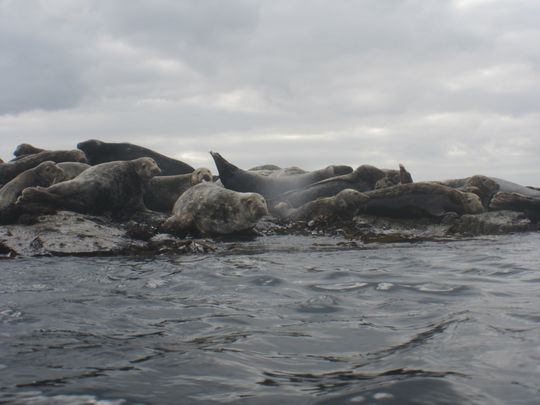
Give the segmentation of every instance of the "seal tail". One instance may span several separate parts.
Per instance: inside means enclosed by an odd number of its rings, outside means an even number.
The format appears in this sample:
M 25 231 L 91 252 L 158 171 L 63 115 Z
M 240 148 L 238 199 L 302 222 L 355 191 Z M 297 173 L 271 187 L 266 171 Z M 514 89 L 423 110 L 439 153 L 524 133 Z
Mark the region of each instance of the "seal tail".
M 229 162 L 225 159 L 218 153 L 210 151 L 210 153 L 214 160 L 217 169 L 219 173 L 219 176 L 221 179 L 228 178 L 234 175 L 235 172 L 239 170 L 239 168 Z

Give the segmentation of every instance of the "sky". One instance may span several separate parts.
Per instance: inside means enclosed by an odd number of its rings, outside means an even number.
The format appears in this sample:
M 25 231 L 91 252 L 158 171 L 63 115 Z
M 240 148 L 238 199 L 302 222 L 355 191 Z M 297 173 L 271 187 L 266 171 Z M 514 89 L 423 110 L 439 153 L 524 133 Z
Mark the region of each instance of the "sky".
M 216 171 L 208 151 L 216 151 L 243 169 L 266 163 L 314 170 L 331 164 L 368 165 L 395 169 L 402 162 L 417 180 L 439 180 L 481 174 L 504 178 L 526 185 L 540 185 L 540 1 L 534 0 L 59 0 L 0 0 L 0 157 L 9 161 L 17 144 L 26 143 L 48 149 L 74 149 L 77 143 L 89 139 L 140 144 L 198 167 L 205 166 Z

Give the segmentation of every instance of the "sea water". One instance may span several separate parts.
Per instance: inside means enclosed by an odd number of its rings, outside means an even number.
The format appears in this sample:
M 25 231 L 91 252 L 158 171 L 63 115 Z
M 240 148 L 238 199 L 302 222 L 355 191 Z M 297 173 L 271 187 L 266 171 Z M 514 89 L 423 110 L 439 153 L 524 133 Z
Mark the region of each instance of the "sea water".
M 540 234 L 532 233 L 447 242 L 365 245 L 330 238 L 278 236 L 258 238 L 248 242 L 224 242 L 215 253 L 200 255 L 167 255 L 154 257 L 58 258 L 0 260 L 0 403 L 23 404 L 305 404 L 540 404 Z

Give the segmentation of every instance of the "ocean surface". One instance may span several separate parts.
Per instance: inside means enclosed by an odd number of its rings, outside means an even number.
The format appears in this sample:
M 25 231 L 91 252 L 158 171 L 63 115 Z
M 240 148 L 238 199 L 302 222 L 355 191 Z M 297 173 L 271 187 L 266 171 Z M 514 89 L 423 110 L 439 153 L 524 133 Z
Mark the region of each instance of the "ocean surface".
M 540 233 L 532 233 L 446 242 L 359 245 L 325 237 L 262 237 L 247 242 L 223 242 L 216 253 L 202 255 L 168 255 L 155 257 L 65 258 L 41 258 L 0 260 L 0 403 L 5 404 L 280 404 L 540 404 Z

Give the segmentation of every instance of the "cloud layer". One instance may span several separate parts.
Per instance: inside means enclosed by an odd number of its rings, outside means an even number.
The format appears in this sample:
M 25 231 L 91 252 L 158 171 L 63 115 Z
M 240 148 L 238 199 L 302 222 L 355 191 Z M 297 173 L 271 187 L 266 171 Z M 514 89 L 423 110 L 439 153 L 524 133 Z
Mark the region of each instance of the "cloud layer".
M 436 1 L 406 0 L 327 1 L 183 0 L 0 0 L 0 156 L 7 160 L 18 143 L 25 142 L 48 148 L 73 148 L 77 142 L 91 138 L 139 143 L 197 166 L 206 165 L 215 170 L 207 152 L 214 149 L 243 168 L 265 163 L 311 169 L 334 163 L 396 167 L 402 161 L 417 179 L 438 179 L 482 173 L 540 186 L 540 56 L 539 2 L 532 0 L 472 0 Z

